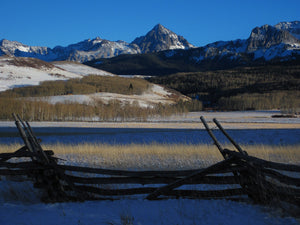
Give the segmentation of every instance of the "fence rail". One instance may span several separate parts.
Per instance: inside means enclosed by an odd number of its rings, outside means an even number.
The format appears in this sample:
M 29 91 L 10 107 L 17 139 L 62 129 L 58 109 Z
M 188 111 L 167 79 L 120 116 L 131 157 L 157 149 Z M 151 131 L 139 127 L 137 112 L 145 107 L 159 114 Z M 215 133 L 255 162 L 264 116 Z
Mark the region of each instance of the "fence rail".
M 238 151 L 224 149 L 216 138 L 203 117 L 200 118 L 210 136 L 225 159 L 206 168 L 201 168 L 193 170 L 163 171 L 139 171 L 115 170 L 59 164 L 60 159 L 55 157 L 53 150 L 43 150 L 29 123 L 24 121 L 17 115 L 13 115 L 20 135 L 24 142 L 24 146 L 13 153 L 0 153 L 0 176 L 20 176 L 32 180 L 35 187 L 44 190 L 43 201 L 50 202 L 75 201 L 105 199 L 115 199 L 122 196 L 137 195 L 143 195 L 145 199 L 153 200 L 161 198 L 179 197 L 198 198 L 221 198 L 238 199 L 247 197 L 258 203 L 268 204 L 275 199 L 288 202 L 300 207 L 300 166 L 280 163 L 271 162 L 248 155 L 228 134 L 217 120 L 212 120 Z M 9 161 L 13 158 L 19 158 L 18 162 Z

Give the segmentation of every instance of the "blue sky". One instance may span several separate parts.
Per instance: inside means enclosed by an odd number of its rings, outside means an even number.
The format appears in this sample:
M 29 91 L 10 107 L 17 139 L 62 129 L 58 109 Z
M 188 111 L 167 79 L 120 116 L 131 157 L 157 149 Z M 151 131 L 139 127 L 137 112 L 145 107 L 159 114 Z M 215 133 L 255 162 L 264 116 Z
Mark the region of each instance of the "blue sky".
M 300 20 L 300 0 L 294 0 L 220 0 L 152 0 L 148 1 L 138 0 L 66 0 L 53 0 L 49 1 L 39 0 L 1 0 L 0 4 L 1 10 L 0 17 L 1 21 L 0 32 L 0 39 L 16 40 L 28 45 L 53 47 L 57 45 L 66 46 L 90 38 L 100 37 L 111 41 L 122 40 L 129 42 L 133 41 L 136 37 L 144 35 L 159 23 L 176 33 L 183 36 L 191 43 L 197 46 L 202 46 L 215 41 L 223 40 L 223 41 L 248 38 L 252 28 L 266 24 L 274 25 L 282 21 L 291 21 Z

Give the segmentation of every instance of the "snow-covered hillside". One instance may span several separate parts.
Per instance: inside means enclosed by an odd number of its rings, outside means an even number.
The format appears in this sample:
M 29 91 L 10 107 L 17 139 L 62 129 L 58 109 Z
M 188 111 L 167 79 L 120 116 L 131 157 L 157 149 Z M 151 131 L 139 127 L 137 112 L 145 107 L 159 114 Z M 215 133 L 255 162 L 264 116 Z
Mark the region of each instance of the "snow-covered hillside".
M 62 63 L 58 62 L 51 64 L 38 59 L 33 58 L 19 57 L 0 57 L 0 91 L 2 91 L 13 88 L 18 87 L 32 85 L 38 85 L 41 81 L 58 80 L 66 80 L 72 78 L 80 78 L 87 75 L 91 74 L 100 75 L 105 75 L 112 76 L 113 74 L 87 66 L 81 64 L 70 62 L 66 62 Z
M 51 103 L 51 104 L 62 103 L 68 103 L 73 102 L 71 103 L 89 104 L 93 104 L 98 101 L 101 101 L 106 104 L 110 101 L 115 100 L 122 102 L 122 104 L 138 104 L 139 107 L 151 107 L 160 103 L 163 104 L 173 104 L 181 98 L 184 102 L 190 99 L 183 95 L 177 95 L 174 98 L 174 93 L 165 89 L 158 85 L 154 84 L 146 91 L 140 95 L 128 95 L 112 93 L 104 92 L 97 93 L 85 95 L 67 95 L 53 96 L 49 96 L 42 98 L 42 99 Z M 35 98 L 30 98 L 33 99 Z
M 117 76 L 111 73 L 93 68 L 76 62 L 64 61 L 49 63 L 34 58 L 10 57 L 0 57 L 0 91 L 3 91 L 17 87 L 36 85 L 43 81 L 58 80 L 66 80 L 72 78 L 80 78 L 87 75 L 110 76 Z M 150 107 L 159 103 L 166 104 L 173 104 L 176 100 L 181 99 L 185 101 L 189 99 L 188 97 L 168 91 L 161 86 L 152 84 L 150 88 L 140 95 L 124 95 L 120 94 L 103 92 L 86 95 L 77 95 L 51 96 L 45 97 L 45 101 L 48 101 L 53 104 L 58 103 L 72 102 L 92 104 L 96 101 L 100 100 L 105 103 L 107 103 L 112 100 L 116 100 L 120 101 L 124 104 L 131 104 L 136 103 L 141 107 Z
M 54 65 L 69 72 L 84 76 L 88 75 L 92 75 L 109 76 L 114 76 L 114 74 L 88 66 L 87 66 L 83 64 L 69 61 L 57 61 L 52 63 Z

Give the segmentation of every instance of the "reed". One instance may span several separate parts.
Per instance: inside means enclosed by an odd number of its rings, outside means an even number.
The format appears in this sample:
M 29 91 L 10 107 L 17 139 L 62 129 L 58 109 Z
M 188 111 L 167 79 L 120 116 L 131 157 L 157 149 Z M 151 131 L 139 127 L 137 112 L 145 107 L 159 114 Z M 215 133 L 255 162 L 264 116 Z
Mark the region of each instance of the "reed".
M 69 164 L 117 169 L 132 169 L 155 170 L 163 170 L 192 169 L 206 167 L 222 160 L 223 157 L 215 146 L 202 144 L 200 145 L 176 144 L 159 144 L 155 143 L 147 145 L 139 144 L 118 145 L 96 144 L 84 143 L 77 145 L 55 144 L 42 146 L 44 150 L 54 150 L 55 156 L 67 160 L 59 162 Z M 299 164 L 300 160 L 300 145 L 285 146 L 253 145 L 242 146 L 242 148 L 247 151 L 249 155 L 271 161 L 284 163 Z M 21 147 L 15 143 L 8 145 L 0 145 L 0 153 L 9 152 L 13 152 Z M 234 150 L 232 146 L 226 146 L 226 148 Z

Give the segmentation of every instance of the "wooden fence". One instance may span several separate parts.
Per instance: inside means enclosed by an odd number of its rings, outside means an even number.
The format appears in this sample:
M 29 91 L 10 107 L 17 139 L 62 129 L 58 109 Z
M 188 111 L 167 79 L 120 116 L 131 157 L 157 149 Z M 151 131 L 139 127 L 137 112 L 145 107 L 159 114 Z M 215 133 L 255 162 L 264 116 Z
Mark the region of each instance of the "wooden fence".
M 29 178 L 34 182 L 34 187 L 42 189 L 44 193 L 42 200 L 46 202 L 81 201 L 87 200 L 116 199 L 126 196 L 140 195 L 149 200 L 164 198 L 203 198 L 214 199 L 219 198 L 234 199 L 249 198 L 257 203 L 268 204 L 275 200 L 288 202 L 300 207 L 300 166 L 272 162 L 249 156 L 228 134 L 216 119 L 212 120 L 237 150 L 235 151 L 223 148 L 216 138 L 203 117 L 200 118 L 210 136 L 223 156 L 224 160 L 208 167 L 194 170 L 162 171 L 143 171 L 113 170 L 98 168 L 84 167 L 60 164 L 60 159 L 56 158 L 52 150 L 43 150 L 29 123 L 24 121 L 18 116 L 14 115 L 16 126 L 24 142 L 24 146 L 13 153 L 0 153 L 0 176 L 20 176 Z M 16 157 L 20 160 L 10 160 Z

